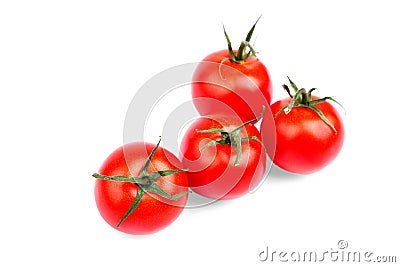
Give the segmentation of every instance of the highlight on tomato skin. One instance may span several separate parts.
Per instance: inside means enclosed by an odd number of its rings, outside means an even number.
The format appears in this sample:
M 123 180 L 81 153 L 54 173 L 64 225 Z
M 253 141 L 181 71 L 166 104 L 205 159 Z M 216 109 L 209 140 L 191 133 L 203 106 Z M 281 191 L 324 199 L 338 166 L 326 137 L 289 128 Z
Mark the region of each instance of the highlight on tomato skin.
M 277 101 L 271 105 L 271 110 L 274 117 L 276 129 L 276 149 L 273 161 L 277 166 L 289 172 L 300 174 L 310 174 L 321 170 L 330 164 L 339 154 L 342 148 L 344 142 L 345 130 L 343 121 L 339 113 L 335 107 L 328 102 L 329 101 L 339 104 L 336 100 L 330 97 L 325 97 L 321 98 L 311 94 L 316 89 L 313 88 L 308 91 L 303 88 L 299 88 L 288 78 L 294 93 L 291 92 L 289 86 L 285 85 L 283 87 L 289 93 L 290 97 Z M 265 131 L 263 123 L 261 125 L 261 131 Z
M 100 214 L 107 223 L 116 230 L 129 234 L 151 234 L 160 231 L 176 220 L 183 210 L 188 200 L 188 178 L 180 160 L 168 150 L 153 144 L 141 142 L 133 142 L 120 147 L 110 154 L 101 166 L 98 172 L 92 176 L 96 178 L 94 190 L 96 204 Z

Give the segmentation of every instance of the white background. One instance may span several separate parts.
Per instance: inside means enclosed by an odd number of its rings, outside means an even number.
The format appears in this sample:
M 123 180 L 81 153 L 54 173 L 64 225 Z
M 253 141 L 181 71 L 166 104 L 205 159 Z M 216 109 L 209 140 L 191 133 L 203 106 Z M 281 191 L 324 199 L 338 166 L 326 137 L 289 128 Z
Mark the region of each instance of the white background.
M 400 56 L 398 31 L 400 23 L 397 1 L 177 1 L 0 1 L 0 159 L 0 224 L 0 266 L 140 266 L 264 266 L 269 263 L 259 261 L 258 254 L 268 246 L 270 250 L 305 251 L 336 250 L 338 240 L 347 240 L 351 251 L 371 251 L 378 255 L 396 255 L 399 262 L 399 158 L 399 108 L 400 90 L 398 81 Z M 221 24 L 225 25 L 236 47 L 257 18 L 262 15 L 254 35 L 259 57 L 269 69 L 274 85 L 274 100 L 287 96 L 280 86 L 288 74 L 300 87 L 317 87 L 319 96 L 334 96 L 346 107 L 346 114 L 342 113 L 347 131 L 343 150 L 336 160 L 324 170 L 308 176 L 286 175 L 275 168 L 258 192 L 233 201 L 222 202 L 200 209 L 186 209 L 174 223 L 159 233 L 148 236 L 130 236 L 117 232 L 106 224 L 100 216 L 95 205 L 93 190 L 94 181 L 91 176 L 110 152 L 121 145 L 126 110 L 135 93 L 148 79 L 167 68 L 184 63 L 197 61 L 213 51 L 226 47 Z M 154 133 L 155 140 L 160 133 Z

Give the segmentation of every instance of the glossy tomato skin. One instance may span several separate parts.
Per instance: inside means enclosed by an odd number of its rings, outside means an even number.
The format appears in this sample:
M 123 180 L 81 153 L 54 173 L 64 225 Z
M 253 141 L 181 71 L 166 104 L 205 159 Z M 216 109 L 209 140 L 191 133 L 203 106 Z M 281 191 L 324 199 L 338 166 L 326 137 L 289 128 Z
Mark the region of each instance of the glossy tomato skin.
M 202 117 L 193 122 L 186 132 L 182 140 L 181 147 L 181 151 L 182 161 L 185 167 L 189 169 L 187 173 L 189 181 L 189 187 L 195 192 L 203 196 L 213 199 L 232 199 L 241 197 L 247 193 L 261 182 L 264 176 L 266 168 L 266 153 L 264 147 L 255 140 L 245 141 L 241 142 L 242 148 L 242 154 L 238 165 L 234 167 L 234 163 L 237 156 L 237 149 L 229 145 L 225 145 L 217 144 L 201 150 L 209 141 L 221 139 L 221 133 L 205 133 L 197 132 L 196 130 L 210 129 L 215 128 L 223 128 L 228 131 L 233 130 L 240 125 L 239 121 L 234 122 L 228 118 L 224 118 L 220 116 L 212 118 Z M 260 133 L 253 124 L 248 124 L 241 132 L 241 137 L 255 136 L 261 140 Z
M 195 106 L 200 115 L 221 114 L 225 114 L 230 113 L 230 109 L 236 112 L 239 117 L 245 122 L 255 118 L 261 113 L 262 107 L 270 104 L 272 96 L 272 85 L 268 71 L 264 64 L 256 57 L 252 56 L 240 63 L 236 63 L 226 60 L 230 58 L 229 51 L 225 49 L 213 53 L 204 58 L 197 66 L 192 78 L 192 95 Z
M 164 228 L 173 222 L 181 213 L 187 201 L 187 194 L 175 201 L 166 199 L 152 193 L 146 193 L 138 206 L 118 228 L 117 225 L 136 199 L 138 188 L 136 184 L 125 182 L 119 182 L 96 179 L 95 184 L 95 198 L 96 204 L 101 215 L 108 224 L 119 231 L 131 234 L 149 234 L 154 233 Z M 137 176 L 143 167 L 148 157 L 155 145 L 141 142 L 134 142 L 123 146 L 114 151 L 103 163 L 99 170 L 99 174 L 110 176 Z M 175 155 L 165 149 L 158 147 L 148 169 L 149 173 L 160 170 L 177 169 L 182 169 L 182 164 Z M 169 176 L 161 177 L 156 183 L 167 193 L 174 195 L 188 190 L 188 180 L 185 172 L 181 172 Z
M 314 106 L 322 111 L 326 117 L 334 126 L 337 131 L 337 133 L 329 126 L 312 110 L 308 108 L 298 107 L 294 108 L 286 115 L 283 111 L 275 118 L 276 136 L 276 150 L 273 162 L 284 170 L 294 173 L 301 174 L 309 174 L 320 170 L 326 166 L 336 158 L 342 147 L 344 140 L 344 125 L 339 113 L 331 104 L 325 101 Z M 291 98 L 286 98 L 271 105 L 272 114 L 276 114 L 281 108 L 289 104 Z M 320 99 L 313 96 L 313 100 Z M 260 128 L 263 132 L 263 123 Z

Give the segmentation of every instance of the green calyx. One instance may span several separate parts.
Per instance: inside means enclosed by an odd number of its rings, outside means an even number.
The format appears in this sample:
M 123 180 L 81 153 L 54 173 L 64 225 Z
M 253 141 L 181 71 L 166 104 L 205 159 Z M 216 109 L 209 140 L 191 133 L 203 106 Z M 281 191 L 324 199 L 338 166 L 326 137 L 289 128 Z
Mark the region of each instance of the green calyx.
M 256 118 L 246 122 L 235 129 L 231 132 L 228 132 L 223 129 L 219 128 L 214 128 L 202 130 L 196 130 L 196 132 L 203 133 L 221 133 L 221 139 L 216 140 L 212 140 L 202 147 L 199 151 L 202 151 L 208 147 L 213 146 L 217 144 L 224 145 L 230 145 L 234 147 L 237 151 L 237 155 L 234 164 L 234 166 L 240 165 L 239 164 L 242 152 L 242 142 L 250 140 L 258 141 L 262 146 L 263 144 L 257 136 L 248 136 L 243 139 L 240 135 L 241 130 L 248 124 L 256 122 L 262 118 L 265 110 L 265 106 L 264 105 L 261 114 Z
M 256 52 L 253 47 L 250 43 L 251 38 L 253 34 L 255 27 L 261 16 L 260 16 L 250 30 L 247 35 L 245 41 L 242 41 L 236 54 L 234 53 L 231 42 L 227 33 L 224 24 L 223 27 L 224 33 L 228 46 L 228 50 L 231 58 L 227 58 L 222 61 L 229 60 L 235 63 L 241 63 L 248 58 L 252 56 L 256 56 Z M 246 51 L 247 49 L 248 47 L 248 51 Z
M 187 169 L 165 170 L 153 172 L 149 174 L 148 169 L 150 163 L 155 153 L 161 142 L 161 137 L 157 144 L 153 149 L 150 154 L 138 177 L 128 176 L 107 176 L 96 173 L 95 172 L 92 176 L 97 179 L 119 182 L 127 182 L 132 183 L 138 185 L 138 189 L 136 198 L 128 210 L 121 219 L 117 225 L 118 228 L 138 206 L 143 196 L 148 192 L 154 193 L 160 196 L 170 200 L 177 200 L 189 192 L 183 192 L 175 195 L 171 195 L 164 191 L 156 182 L 159 178 L 181 172 L 187 171 Z
M 326 97 L 316 100 L 312 100 L 312 92 L 317 88 L 312 88 L 308 91 L 304 88 L 299 89 L 293 81 L 288 77 L 287 77 L 292 88 L 295 94 L 293 96 L 289 88 L 286 84 L 282 85 L 284 89 L 289 95 L 292 98 L 289 104 L 281 108 L 274 116 L 275 119 L 282 111 L 286 114 L 290 113 L 293 108 L 297 108 L 299 107 L 304 108 L 308 108 L 315 112 L 337 135 L 337 131 L 334 126 L 327 118 L 321 110 L 316 107 L 317 104 L 330 100 L 336 103 L 343 108 L 341 104 L 332 97 Z

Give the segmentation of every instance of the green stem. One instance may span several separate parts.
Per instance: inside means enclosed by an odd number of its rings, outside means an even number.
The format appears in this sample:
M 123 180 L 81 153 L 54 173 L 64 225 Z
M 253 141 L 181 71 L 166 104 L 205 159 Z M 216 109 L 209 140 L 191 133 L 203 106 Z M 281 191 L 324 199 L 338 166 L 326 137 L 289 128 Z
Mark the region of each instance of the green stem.
M 239 164 L 242 153 L 242 142 L 247 141 L 253 140 L 257 141 L 262 144 L 262 142 L 255 136 L 249 136 L 241 139 L 240 133 L 243 128 L 247 125 L 251 123 L 259 121 L 263 117 L 265 110 L 265 106 L 262 106 L 262 111 L 259 116 L 242 124 L 231 132 L 227 132 L 223 129 L 217 128 L 213 128 L 202 130 L 196 130 L 196 132 L 209 133 L 221 133 L 221 139 L 217 140 L 212 140 L 202 147 L 200 150 L 201 151 L 209 147 L 217 144 L 224 145 L 230 145 L 234 147 L 237 151 L 237 155 L 234 164 L 234 166 L 240 165 Z
M 236 57 L 237 61 L 241 62 L 243 59 L 243 54 L 246 47 L 247 47 L 244 41 L 242 41 L 237 52 Z
M 135 179 L 133 177 L 121 176 L 108 176 L 102 175 L 98 173 L 94 173 L 92 176 L 95 178 L 104 180 L 120 182 L 128 182 L 135 183 Z
M 251 56 L 255 56 L 257 54 L 256 53 L 253 47 L 249 43 L 253 34 L 255 28 L 261 16 L 260 16 L 247 34 L 245 41 L 242 41 L 237 51 L 236 56 L 233 51 L 231 42 L 224 26 L 223 24 L 223 26 L 224 34 L 228 45 L 228 49 L 230 56 L 230 58 L 231 62 L 240 63 L 244 61 L 246 59 Z M 247 53 L 245 53 L 246 48 L 248 48 L 251 50 Z
M 117 225 L 117 227 L 121 227 L 120 226 L 127 218 L 138 206 L 139 205 L 141 200 L 145 193 L 145 189 L 144 191 L 141 187 L 138 187 L 137 195 L 134 202 L 132 204 L 128 210 L 121 219 Z
M 141 171 L 140 176 L 145 176 L 147 174 L 149 165 L 151 160 L 153 157 L 156 151 L 159 146 L 161 141 L 161 136 L 160 138 L 156 145 L 152 150 L 142 170 Z
M 224 34 L 228 45 L 228 49 L 230 56 L 230 60 L 234 62 L 237 62 L 238 60 L 236 56 L 233 51 L 232 45 L 229 37 L 227 33 L 224 24 L 223 26 Z
M 148 186 L 151 182 L 148 175 L 136 177 L 130 176 L 108 176 L 97 173 L 94 173 L 92 176 L 95 178 L 103 180 L 118 182 L 128 182 L 139 185 L 140 186 Z
M 304 105 L 307 105 L 308 101 L 308 95 L 305 89 L 304 88 L 304 92 L 302 89 L 300 98 L 298 102 L 299 102 Z
M 331 97 L 326 97 L 316 100 L 312 100 L 312 92 L 317 88 L 312 88 L 308 91 L 303 88 L 299 89 L 293 81 L 288 77 L 287 77 L 295 93 L 293 97 L 288 86 L 284 84 L 283 87 L 287 92 L 290 96 L 291 100 L 288 105 L 281 108 L 278 112 L 273 115 L 275 119 L 283 110 L 287 115 L 294 108 L 307 108 L 315 112 L 320 118 L 324 122 L 337 134 L 337 131 L 333 124 L 332 124 L 321 110 L 316 107 L 317 104 L 324 102 L 327 100 L 333 101 L 338 104 L 342 107 L 341 104 Z

